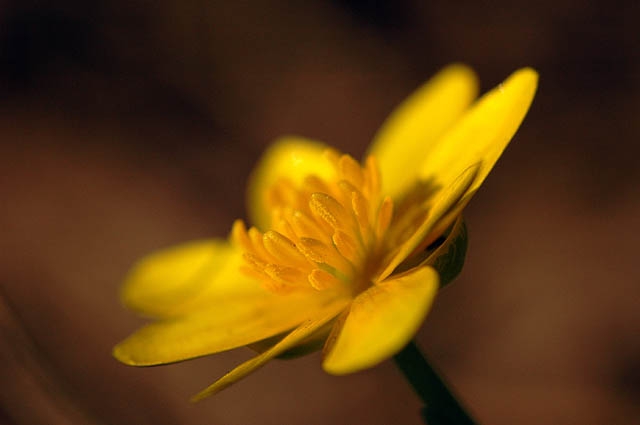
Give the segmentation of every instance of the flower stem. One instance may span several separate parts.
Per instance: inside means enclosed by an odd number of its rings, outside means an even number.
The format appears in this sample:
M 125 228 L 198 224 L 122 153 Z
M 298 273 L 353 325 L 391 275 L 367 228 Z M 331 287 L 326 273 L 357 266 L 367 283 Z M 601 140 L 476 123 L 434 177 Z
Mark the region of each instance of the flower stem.
M 394 360 L 425 405 L 422 411 L 423 418 L 428 425 L 475 425 L 476 423 L 465 411 L 438 375 L 431 367 L 413 340 L 400 352 L 394 356 Z

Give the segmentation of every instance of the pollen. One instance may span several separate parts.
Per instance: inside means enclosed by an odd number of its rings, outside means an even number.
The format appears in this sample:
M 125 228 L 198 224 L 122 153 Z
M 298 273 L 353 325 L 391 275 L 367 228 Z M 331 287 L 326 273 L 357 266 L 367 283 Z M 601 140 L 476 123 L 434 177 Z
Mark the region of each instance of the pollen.
M 298 186 L 286 178 L 279 179 L 268 191 L 265 198 L 272 215 L 270 228 L 263 233 L 254 227 L 248 229 L 241 219 L 234 223 L 231 238 L 242 249 L 244 260 L 243 272 L 259 280 L 269 290 L 280 293 L 303 289 L 322 291 L 333 289 L 358 292 L 371 285 L 376 265 L 383 256 L 386 234 L 393 216 L 393 203 L 390 198 L 381 196 L 379 169 L 374 158 L 370 155 L 362 165 L 350 156 L 328 149 L 324 155 L 334 171 L 329 179 L 310 174 Z

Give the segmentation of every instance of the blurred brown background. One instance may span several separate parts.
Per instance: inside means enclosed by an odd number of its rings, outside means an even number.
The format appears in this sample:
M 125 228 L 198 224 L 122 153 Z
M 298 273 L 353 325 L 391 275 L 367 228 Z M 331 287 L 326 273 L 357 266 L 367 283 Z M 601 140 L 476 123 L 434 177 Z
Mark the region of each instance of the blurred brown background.
M 540 90 L 525 124 L 466 213 L 471 237 L 467 265 L 456 283 L 441 293 L 418 338 L 424 350 L 449 379 L 480 422 L 487 424 L 640 424 L 640 277 L 637 254 L 640 214 L 639 190 L 640 72 L 639 3 L 581 0 L 473 2 L 423 1 L 176 1 L 2 1 L 0 14 L 0 424 L 419 424 L 419 403 L 390 361 L 366 372 L 339 378 L 322 373 L 318 354 L 291 362 L 275 362 L 223 393 L 193 406 L 187 398 L 252 354 L 245 349 L 172 366 L 143 369 L 124 367 L 110 357 L 111 347 L 143 322 L 119 305 L 116 292 L 125 273 L 135 259 L 152 250 L 185 240 L 226 234 L 233 219 L 244 214 L 244 180 L 263 148 L 278 135 L 295 133 L 323 140 L 359 157 L 384 118 L 409 92 L 447 63 L 460 60 L 476 68 L 486 91 L 520 66 L 531 65 L 541 73 Z

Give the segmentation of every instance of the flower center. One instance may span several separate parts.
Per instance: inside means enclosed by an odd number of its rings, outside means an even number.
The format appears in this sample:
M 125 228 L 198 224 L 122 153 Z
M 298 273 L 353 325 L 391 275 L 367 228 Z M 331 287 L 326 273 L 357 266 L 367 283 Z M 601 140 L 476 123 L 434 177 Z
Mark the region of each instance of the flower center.
M 245 261 L 244 272 L 258 279 L 267 289 L 277 292 L 284 292 L 304 288 L 312 288 L 319 291 L 344 288 L 355 294 L 369 287 L 383 254 L 383 244 L 393 213 L 393 204 L 390 198 L 381 196 L 379 171 L 374 158 L 370 156 L 362 166 L 349 155 L 343 155 L 333 150 L 326 150 L 325 155 L 335 171 L 331 179 L 323 179 L 315 175 L 307 175 L 299 186 L 294 185 L 291 180 L 284 178 L 274 184 L 266 195 L 266 202 L 272 212 L 271 229 L 263 233 L 253 227 L 247 230 L 243 222 L 238 219 L 234 224 L 231 237 L 244 251 L 243 256 Z

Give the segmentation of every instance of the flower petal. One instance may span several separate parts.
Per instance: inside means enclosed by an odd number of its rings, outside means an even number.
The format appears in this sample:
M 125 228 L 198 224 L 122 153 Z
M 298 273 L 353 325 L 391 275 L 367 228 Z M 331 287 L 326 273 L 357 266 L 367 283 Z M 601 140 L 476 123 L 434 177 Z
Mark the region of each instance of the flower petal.
M 413 171 L 419 169 L 425 158 L 429 156 L 437 141 L 459 118 L 477 96 L 477 79 L 473 71 L 466 66 L 455 64 L 444 69 L 414 93 L 396 109 L 379 130 L 370 148 L 370 153 L 375 155 L 380 167 L 384 192 L 395 199 L 415 178 Z
M 347 300 L 339 300 L 314 314 L 314 316 L 304 321 L 301 325 L 291 332 L 280 341 L 268 350 L 235 368 L 213 384 L 202 391 L 193 397 L 191 401 L 197 401 L 214 394 L 228 387 L 262 366 L 274 358 L 293 348 L 333 319 L 339 312 L 345 308 L 348 302 Z
M 439 278 L 439 283 L 441 288 L 449 283 L 461 272 L 463 267 L 467 249 L 467 233 L 462 214 L 457 214 L 454 223 L 433 242 L 429 243 L 426 248 L 419 250 L 404 261 L 393 271 L 398 274 L 405 272 L 417 267 L 428 265 L 432 267 L 438 272 Z
M 153 253 L 139 261 L 134 267 L 125 281 L 121 293 L 122 302 L 132 309 L 152 317 L 170 317 L 178 315 L 197 304 L 197 300 L 206 296 L 225 299 L 239 297 L 246 300 L 252 296 L 261 297 L 266 295 L 266 291 L 258 284 L 240 273 L 241 253 L 226 240 L 216 239 L 190 242 Z
M 265 152 L 250 176 L 247 193 L 248 213 L 253 225 L 264 231 L 270 227 L 271 215 L 265 198 L 270 187 L 281 177 L 286 177 L 294 183 L 300 183 L 306 175 L 311 174 L 326 178 L 333 173 L 333 169 L 329 161 L 322 155 L 328 147 L 322 143 L 292 136 L 279 139 Z
M 210 306 L 206 309 L 196 311 L 188 315 L 151 324 L 142 328 L 116 346 L 113 353 L 116 358 L 126 364 L 138 366 L 148 366 L 175 362 L 231 349 L 249 344 L 292 329 L 329 305 L 333 305 L 337 298 L 328 298 L 329 294 L 310 292 L 278 296 L 246 302 L 224 303 Z
M 433 179 L 435 183 L 445 187 L 470 165 L 481 163 L 476 180 L 469 188 L 469 192 L 475 191 L 484 180 L 520 125 L 533 99 L 537 86 L 538 74 L 530 68 L 524 68 L 515 72 L 500 85 L 482 97 L 434 147 L 422 164 L 419 177 L 426 180 Z
M 278 359 L 293 359 L 299 357 L 318 351 L 322 349 L 335 323 L 329 322 L 322 327 L 311 334 L 293 348 L 288 350 L 277 356 Z M 253 343 L 247 346 L 258 353 L 262 353 L 271 348 L 283 339 L 287 332 Z
M 431 242 L 451 225 L 478 189 L 521 123 L 533 99 L 537 85 L 538 74 L 531 69 L 526 68 L 515 72 L 500 86 L 485 95 L 458 123 L 437 145 L 420 172 L 420 181 L 433 182 L 434 186 L 446 188 L 436 193 L 425 220 L 417 226 L 408 240 L 400 244 L 398 249 L 386 260 L 386 265 L 378 279 L 384 279 L 412 253 Z
M 327 343 L 323 365 L 325 371 L 337 375 L 349 373 L 373 366 L 398 352 L 408 343 L 418 330 L 432 303 L 438 288 L 438 274 L 430 267 L 421 267 L 373 286 L 362 293 L 354 300 L 348 314 L 334 335 L 338 336 L 334 339 L 330 338 Z
M 460 206 L 466 204 L 465 195 L 469 193 L 468 189 L 476 180 L 479 164 L 475 164 L 467 169 L 445 188 L 438 191 L 433 199 L 428 200 L 425 206 L 428 212 L 423 221 L 415 223 L 415 227 L 410 234 L 409 238 L 401 243 L 384 261 L 382 270 L 376 280 L 380 281 L 385 279 L 416 250 L 425 247 L 434 240 L 452 224 L 461 210 Z

